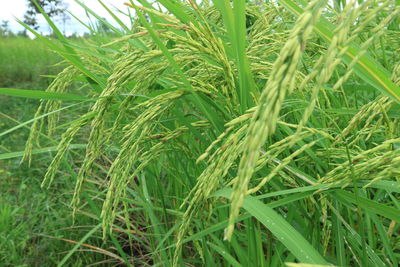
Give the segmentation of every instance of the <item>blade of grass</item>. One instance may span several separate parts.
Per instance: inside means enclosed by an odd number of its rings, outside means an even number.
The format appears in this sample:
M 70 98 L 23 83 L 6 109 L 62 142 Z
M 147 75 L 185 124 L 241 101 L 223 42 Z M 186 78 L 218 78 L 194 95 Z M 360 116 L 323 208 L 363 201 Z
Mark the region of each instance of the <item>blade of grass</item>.
M 198 23 L 196 20 L 186 13 L 185 12 L 185 6 L 184 6 L 177 1 L 163 0 L 159 0 L 158 2 L 162 4 L 165 8 L 173 14 L 180 20 L 184 23 L 186 24 L 190 22 L 194 24 L 195 25 L 199 24 Z
M 57 265 L 59 267 L 63 266 L 68 260 L 76 251 L 81 245 L 97 231 L 101 228 L 101 224 L 99 224 L 96 226 L 86 234 L 83 237 L 68 253 Z
M 66 110 L 70 108 L 78 105 L 85 102 L 81 102 L 67 106 L 61 108 L 44 114 L 38 117 L 31 119 L 20 124 L 5 131 L 0 133 L 0 137 L 2 137 L 20 128 L 24 127 L 24 126 L 33 122 L 36 120 L 46 117 L 52 114 Z
M 244 201 L 243 208 L 258 220 L 274 234 L 278 240 L 284 244 L 289 251 L 300 261 L 305 263 L 322 264 L 328 264 L 325 260 L 297 230 L 271 208 L 255 198 L 250 196 L 247 196 Z M 214 195 L 230 199 L 231 195 L 231 189 L 224 189 L 218 192 Z
M 383 246 L 384 251 L 388 254 L 389 257 L 392 262 L 393 266 L 398 266 L 398 261 L 395 255 L 394 254 L 394 249 L 390 243 L 387 233 L 384 228 L 382 220 L 379 219 L 377 215 L 374 214 L 369 212 L 369 216 L 370 215 L 372 220 L 375 225 L 381 239 Z
M 82 73 L 86 75 L 86 79 L 98 94 L 102 91 L 101 87 L 105 87 L 105 83 L 106 84 L 104 80 L 95 75 L 86 68 L 85 68 L 83 63 L 73 55 L 69 52 L 56 45 L 55 43 L 49 40 L 20 20 L 16 18 L 16 21 L 33 34 L 40 40 L 44 42 L 50 49 L 56 52 L 69 62 L 78 68 Z M 98 84 L 95 84 L 89 81 L 93 81 L 97 83 Z
M 24 151 L 19 151 L 17 152 L 13 152 L 0 154 L 0 160 L 2 160 L 16 158 L 22 157 L 24 155 Z M 53 147 L 48 147 L 40 149 L 36 149 L 32 151 L 32 154 L 39 154 L 44 153 L 57 151 L 58 146 L 51 146 Z M 69 146 L 68 149 L 82 149 L 86 148 L 86 144 L 73 144 Z
M 85 68 L 80 59 L 75 52 L 71 47 L 65 46 L 70 42 L 61 32 L 48 15 L 37 2 L 33 0 L 33 2 L 36 6 L 47 22 L 52 29 L 54 33 L 65 47 L 65 53 L 59 53 L 62 55 L 84 73 L 91 79 L 98 84 L 92 84 L 93 88 L 98 92 L 101 92 L 101 87 L 105 87 L 105 81 L 104 81 L 96 75 L 91 72 L 86 68 Z M 37 36 L 41 34 L 36 34 L 34 30 L 24 23 L 20 22 L 23 26 L 29 30 Z M 42 40 L 47 38 L 42 37 Z
M 337 209 L 335 208 L 328 201 L 328 204 L 333 212 L 341 222 L 344 226 L 347 229 L 348 233 L 344 234 L 346 240 L 352 245 L 352 249 L 357 249 L 355 248 L 361 247 L 362 243 L 360 235 L 355 231 L 343 217 Z M 379 257 L 371 247 L 367 244 L 363 249 L 365 249 L 367 253 L 371 266 L 385 266 L 385 265 Z
M 0 88 L 0 95 L 5 95 L 10 96 L 27 98 L 34 99 L 50 100 L 71 101 L 86 101 L 90 99 L 84 96 L 77 95 L 75 94 L 63 93 L 55 92 L 51 92 L 36 90 L 29 90 L 10 88 Z
M 227 32 L 234 52 L 236 64 L 238 68 L 239 79 L 238 94 L 240 101 L 242 113 L 252 105 L 251 93 L 255 94 L 255 83 L 250 68 L 249 62 L 246 53 L 246 41 L 247 37 L 246 30 L 246 22 L 245 1 L 233 1 L 234 6 L 232 8 L 229 0 L 225 0 L 221 1 L 213 1 L 216 7 L 222 15 Z
M 207 246 L 208 245 L 224 258 L 231 266 L 240 267 L 242 267 L 242 265 L 231 255 L 229 253 L 226 249 L 216 245 L 210 242 L 207 242 Z
M 119 20 L 119 17 L 112 12 L 112 10 L 107 7 L 101 0 L 98 0 L 98 1 L 102 6 L 112 17 L 121 27 L 122 28 L 124 29 L 126 33 L 130 33 L 131 31 L 125 24 L 125 22 L 124 24 L 120 18 Z
M 358 197 L 358 203 L 360 207 L 372 213 L 377 214 L 378 214 L 387 218 L 400 222 L 400 215 L 398 210 L 396 209 L 369 199 L 359 196 Z M 348 202 L 355 204 L 357 204 L 356 197 L 355 199 L 355 194 L 343 190 L 339 190 L 334 193 L 338 200 Z

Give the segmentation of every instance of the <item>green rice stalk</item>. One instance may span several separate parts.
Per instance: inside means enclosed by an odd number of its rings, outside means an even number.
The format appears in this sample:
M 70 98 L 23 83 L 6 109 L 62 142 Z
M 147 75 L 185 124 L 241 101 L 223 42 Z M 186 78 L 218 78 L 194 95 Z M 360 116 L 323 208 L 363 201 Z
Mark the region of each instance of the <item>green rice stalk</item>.
M 260 103 L 251 121 L 245 141 L 244 148 L 245 149 L 239 165 L 238 178 L 233 187 L 231 211 L 228 226 L 225 233 L 225 239 L 230 240 L 234 229 L 234 223 L 237 217 L 247 191 L 248 184 L 253 172 L 260 153 L 260 149 L 267 137 L 273 133 L 275 129 L 277 120 L 282 103 L 286 95 L 286 92 L 290 92 L 294 86 L 294 78 L 296 71 L 305 43 L 310 36 L 314 25 L 318 20 L 320 12 L 326 2 L 323 1 L 313 1 L 308 4 L 305 12 L 298 18 L 282 51 L 275 63 L 269 80 L 260 97 Z

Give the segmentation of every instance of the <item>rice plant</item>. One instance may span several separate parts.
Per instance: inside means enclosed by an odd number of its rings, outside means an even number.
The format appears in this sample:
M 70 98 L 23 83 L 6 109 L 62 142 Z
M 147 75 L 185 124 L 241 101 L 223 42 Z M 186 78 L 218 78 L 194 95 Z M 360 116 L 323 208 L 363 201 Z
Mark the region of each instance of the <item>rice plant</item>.
M 113 10 L 102 4 L 120 27 L 101 21 L 112 29 L 112 34 L 97 33 L 83 43 L 76 44 L 65 38 L 51 21 L 46 18 L 60 40 L 52 41 L 25 26 L 52 49 L 62 56 L 66 66 L 45 92 L 36 92 L 42 101 L 33 121 L 23 158 L 26 164 L 49 144 L 40 137 L 40 132 L 59 140 L 55 155 L 44 175 L 43 185 L 50 188 L 56 179 L 69 179 L 60 174 L 66 161 L 73 166 L 68 170 L 76 185 L 71 205 L 74 214 L 87 213 L 99 220 L 99 225 L 82 238 L 82 243 L 101 226 L 103 239 L 114 244 L 114 251 L 102 251 L 111 258 L 109 264 L 171 266 L 312 266 L 306 264 L 348 266 L 397 266 L 400 259 L 399 213 L 400 173 L 399 131 L 400 71 L 400 7 L 397 0 L 341 1 L 221 1 L 140 0 L 126 3 L 129 11 Z M 3 94 L 18 95 L 19 90 L 1 89 Z M 81 2 L 77 1 L 89 14 L 103 20 Z M 124 25 L 120 16 L 129 16 L 132 25 Z M 64 264 L 79 244 L 59 263 Z

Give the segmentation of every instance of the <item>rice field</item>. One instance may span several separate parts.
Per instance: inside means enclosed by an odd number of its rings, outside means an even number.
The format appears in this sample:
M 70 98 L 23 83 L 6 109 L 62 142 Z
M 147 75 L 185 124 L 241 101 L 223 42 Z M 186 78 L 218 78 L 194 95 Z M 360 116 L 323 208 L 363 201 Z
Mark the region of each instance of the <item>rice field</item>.
M 400 207 L 400 144 L 398 106 L 400 99 L 400 7 L 398 1 L 377 0 L 371 1 L 193 1 L 161 0 L 153 2 L 143 1 L 126 3 L 129 13 L 103 5 L 115 20 L 115 24 L 110 24 L 80 2 L 82 8 L 109 27 L 112 33 L 91 29 L 92 37 L 78 42 L 65 38 L 46 15 L 57 40 L 48 39 L 26 26 L 40 41 L 61 58 L 62 71 L 52 77 L 47 90 L 29 90 L 0 87 L 0 94 L 37 102 L 37 113 L 0 133 L 0 138 L 30 126 L 24 147 L 0 154 L 0 159 L 5 162 L 20 160 L 25 169 L 35 168 L 43 190 L 62 194 L 75 228 L 83 221 L 82 231 L 74 232 L 74 239 L 59 238 L 64 244 L 54 261 L 59 267 L 95 264 L 110 266 L 397 266 L 400 259 L 399 211 Z M 132 25 L 123 24 L 121 16 L 129 16 Z

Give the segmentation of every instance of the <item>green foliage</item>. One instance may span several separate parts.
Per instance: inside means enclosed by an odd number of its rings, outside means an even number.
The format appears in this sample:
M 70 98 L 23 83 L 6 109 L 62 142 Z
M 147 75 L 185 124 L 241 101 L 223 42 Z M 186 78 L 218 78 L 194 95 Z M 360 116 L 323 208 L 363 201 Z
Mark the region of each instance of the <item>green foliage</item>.
M 60 61 L 60 57 L 56 54 L 48 49 L 43 43 L 38 40 L 30 40 L 29 38 L 17 37 L 13 37 L 11 38 L 1 38 L 0 53 L 0 83 L 2 87 L 16 87 L 17 85 L 24 88 L 29 88 L 31 84 L 38 86 L 36 89 L 44 88 L 48 86 L 48 79 L 40 76 L 45 74 L 49 75 L 53 75 L 59 72 L 62 67 L 54 65 Z
M 49 50 L 41 43 L 33 40 L 20 38 L 16 39 L 10 38 L 0 39 L 0 51 L 4 52 L 0 61 L 1 77 L 0 87 L 13 86 L 25 90 L 3 89 L 6 94 L 0 96 L 0 224 L 0 266 L 53 266 L 65 257 L 62 252 L 71 248 L 71 243 L 80 238 L 83 226 L 99 222 L 85 216 L 78 216 L 76 222 L 80 227 L 72 226 L 71 210 L 67 204 L 71 201 L 70 196 L 66 192 L 73 189 L 73 185 L 67 180 L 54 184 L 52 191 L 39 188 L 43 174 L 40 170 L 46 168 L 46 159 L 52 159 L 52 152 L 56 151 L 56 142 L 51 142 L 50 138 L 45 139 L 54 144 L 52 148 L 42 149 L 33 151 L 34 154 L 41 153 L 41 159 L 31 161 L 33 166 L 20 165 L 25 143 L 29 135 L 29 122 L 38 107 L 38 101 L 30 99 L 33 95 L 40 98 L 49 96 L 47 92 L 36 90 L 48 86 L 50 78 L 38 75 L 55 74 L 61 67 L 51 66 L 61 59 Z M 79 264 L 86 265 L 93 262 L 104 260 L 100 253 L 89 256 L 76 253 L 70 260 Z M 93 237 L 87 241 L 94 245 L 102 246 L 101 238 Z M 15 93 L 19 95 L 23 91 L 25 98 L 17 98 L 8 96 Z M 73 146 L 71 148 L 83 148 Z M 15 43 L 15 47 L 10 46 Z
M 68 67 L 55 78 L 46 92 L 25 94 L 42 100 L 34 118 L 24 155 L 28 162 L 53 149 L 57 139 L 57 151 L 44 175 L 43 186 L 53 187 L 65 172 L 76 182 L 71 204 L 75 215 L 83 213 L 100 222 L 80 239 L 59 264 L 65 263 L 102 226 L 103 239 L 113 244 L 114 250 L 101 250 L 113 263 L 138 265 L 279 266 L 293 262 L 358 266 L 397 266 L 399 259 L 399 151 L 398 103 L 400 96 L 399 30 L 390 25 L 399 18 L 400 8 L 394 1 L 335 2 L 331 8 L 328 1 L 315 0 L 303 5 L 291 0 L 261 3 L 257 1 L 183 1 L 159 0 L 162 9 L 143 0 L 140 7 L 132 1 L 128 4 L 136 13 L 130 16 L 132 26 L 123 25 L 118 14 L 106 8 L 122 29 L 110 25 L 112 35 L 99 34 L 78 45 L 65 38 L 46 14 L 46 18 L 60 42 L 54 42 L 27 28 L 68 62 Z M 81 6 L 105 25 L 110 24 L 80 2 Z M 22 154 L 18 152 L 2 156 L 8 159 Z M 72 98 L 78 103 L 66 103 Z M 79 102 L 77 95 L 86 99 Z
M 40 188 L 40 168 L 46 167 L 35 161 L 36 168 L 19 167 L 20 158 L 15 158 L 7 161 L 0 160 L 1 167 L 0 174 L 1 178 L 0 215 L 0 261 L 2 266 L 53 266 L 58 262 L 62 260 L 63 256 L 60 252 L 70 249 L 71 244 L 61 239 L 79 240 L 81 232 L 79 227 L 72 227 L 72 220 L 69 209 L 66 205 L 70 200 L 68 196 L 61 193 L 65 190 L 72 189 L 71 185 L 68 181 L 62 182 L 54 187 L 52 192 Z M 71 260 L 78 262 L 82 261 L 88 263 L 101 260 L 102 256 L 94 255 L 86 258 L 78 254 Z M 92 225 L 94 221 L 85 216 L 78 219 L 79 225 Z M 101 246 L 101 240 L 93 238 L 90 242 Z

